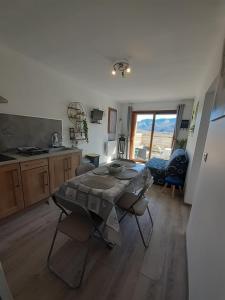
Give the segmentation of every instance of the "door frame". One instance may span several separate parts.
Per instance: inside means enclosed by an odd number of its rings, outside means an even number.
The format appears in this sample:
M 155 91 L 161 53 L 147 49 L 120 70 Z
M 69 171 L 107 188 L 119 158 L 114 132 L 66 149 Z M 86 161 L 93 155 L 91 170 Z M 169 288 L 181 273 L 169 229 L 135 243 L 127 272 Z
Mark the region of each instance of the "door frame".
M 136 127 L 137 115 L 140 114 L 146 115 L 151 114 L 153 115 L 153 120 L 149 147 L 150 147 L 149 152 L 149 160 L 151 156 L 151 155 L 153 139 L 154 130 L 155 126 L 155 121 L 156 115 L 163 114 L 177 114 L 177 111 L 175 110 L 156 110 L 150 111 L 152 110 L 144 111 L 139 110 L 137 111 L 132 111 L 131 122 L 130 142 L 129 153 L 129 158 L 134 160 L 138 162 L 146 162 L 143 160 L 138 160 L 133 158 L 134 143 L 135 131 Z M 174 136 L 174 135 L 173 134 L 172 144 L 173 146 Z

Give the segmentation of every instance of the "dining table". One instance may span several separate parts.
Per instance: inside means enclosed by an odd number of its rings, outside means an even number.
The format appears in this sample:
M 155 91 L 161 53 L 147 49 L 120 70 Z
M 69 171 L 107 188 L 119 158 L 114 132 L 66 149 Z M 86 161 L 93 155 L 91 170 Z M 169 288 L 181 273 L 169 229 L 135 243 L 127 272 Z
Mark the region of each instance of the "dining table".
M 71 179 L 62 184 L 55 194 L 55 197 L 63 197 L 64 200 L 75 203 L 85 208 L 89 211 L 101 217 L 104 223 L 103 230 L 104 239 L 113 245 L 121 245 L 121 234 L 116 207 L 116 203 L 125 192 L 137 193 L 147 183 L 151 186 L 153 182 L 153 178 L 148 167 L 145 164 L 119 160 L 112 163 L 119 164 L 123 167 L 119 173 L 111 174 L 109 170 L 109 164 L 104 165 L 86 173 Z

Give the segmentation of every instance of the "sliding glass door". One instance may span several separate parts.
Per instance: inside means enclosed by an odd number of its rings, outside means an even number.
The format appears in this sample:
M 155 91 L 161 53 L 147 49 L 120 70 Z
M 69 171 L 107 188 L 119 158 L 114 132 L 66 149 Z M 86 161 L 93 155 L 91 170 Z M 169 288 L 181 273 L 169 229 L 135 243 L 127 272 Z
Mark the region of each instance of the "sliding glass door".
M 171 111 L 163 112 L 158 111 L 154 112 L 132 112 L 132 122 L 130 150 L 130 158 L 134 159 L 138 161 L 146 161 L 152 157 L 156 157 L 165 159 L 169 159 L 171 154 L 175 127 L 176 121 L 176 111 Z

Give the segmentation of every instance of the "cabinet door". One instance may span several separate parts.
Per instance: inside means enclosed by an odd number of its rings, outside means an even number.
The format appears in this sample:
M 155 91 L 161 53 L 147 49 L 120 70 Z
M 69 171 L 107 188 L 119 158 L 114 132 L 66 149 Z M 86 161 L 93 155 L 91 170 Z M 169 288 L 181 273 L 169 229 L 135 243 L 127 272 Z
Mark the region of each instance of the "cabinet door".
M 68 172 L 68 156 L 61 155 L 59 156 L 51 157 L 49 160 L 50 181 L 50 189 L 51 193 L 54 193 L 58 187 L 62 184 L 68 179 L 69 179 Z
M 24 197 L 25 207 L 29 206 L 35 203 L 48 197 L 49 195 L 49 179 L 48 166 L 44 166 L 42 167 L 35 168 L 33 169 L 29 169 L 22 172 L 22 177 L 23 187 Z
M 76 176 L 75 171 L 76 173 L 76 168 L 79 166 L 81 157 L 80 153 L 74 153 L 69 156 L 66 157 L 66 161 L 65 166 L 66 164 L 65 176 L 66 180 L 67 180 Z
M 23 195 L 21 180 L 21 176 L 19 164 L 12 164 L 8 165 L 2 166 L 0 168 L 0 218 L 5 217 L 24 208 Z
M 72 172 L 71 177 L 77 176 L 76 175 L 75 173 L 77 168 L 80 164 L 81 160 L 81 152 L 76 153 L 72 154 L 72 158 L 71 159 L 72 161 L 71 174 Z

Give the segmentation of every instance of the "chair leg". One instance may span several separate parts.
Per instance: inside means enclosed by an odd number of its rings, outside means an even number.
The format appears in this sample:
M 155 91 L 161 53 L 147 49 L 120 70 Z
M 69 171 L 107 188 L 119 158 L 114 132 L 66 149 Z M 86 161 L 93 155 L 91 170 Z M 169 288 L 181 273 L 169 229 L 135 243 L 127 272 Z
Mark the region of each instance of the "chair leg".
M 134 214 L 135 216 L 136 222 L 138 226 L 138 227 L 142 240 L 143 243 L 145 248 L 149 247 L 148 246 L 145 241 L 144 238 L 140 225 L 138 218 L 136 214 Z
M 174 198 L 175 194 L 175 185 L 173 185 L 171 186 L 172 190 L 172 198 Z
M 55 232 L 53 238 L 48 255 L 47 260 L 47 266 L 49 270 L 66 284 L 70 287 L 74 289 L 77 288 L 79 288 L 82 282 L 86 267 L 89 250 L 89 248 L 87 248 L 87 253 L 86 253 L 84 261 L 80 278 L 79 283 L 79 284 L 75 286 L 71 284 L 65 280 L 64 279 L 61 275 L 56 272 L 50 263 L 50 261 L 54 246 L 58 231 L 58 225 L 60 222 L 62 218 L 63 213 L 61 213 L 59 218 Z
M 168 185 L 168 183 L 165 183 L 161 191 L 163 193 L 166 189 Z
M 154 225 L 153 220 L 148 206 L 147 209 L 149 216 L 151 224 L 151 225 L 148 241 L 146 242 L 144 238 L 143 233 L 141 229 L 141 228 L 137 215 L 136 215 L 134 211 L 134 213 L 137 225 L 138 225 L 138 227 L 142 240 L 143 244 L 145 248 L 149 248 L 148 247 L 150 243 L 151 238 L 153 231 L 153 223 Z
M 51 268 L 50 265 L 50 260 L 54 245 L 58 231 L 58 229 L 56 228 L 53 238 L 50 248 L 47 259 L 47 265 L 49 269 Z
M 183 193 L 183 190 L 181 186 L 179 184 L 179 189 L 180 193 Z
M 147 205 L 147 210 L 150 218 L 151 224 L 152 230 L 153 228 L 153 224 L 154 226 L 153 220 L 151 214 L 151 213 L 148 206 Z

